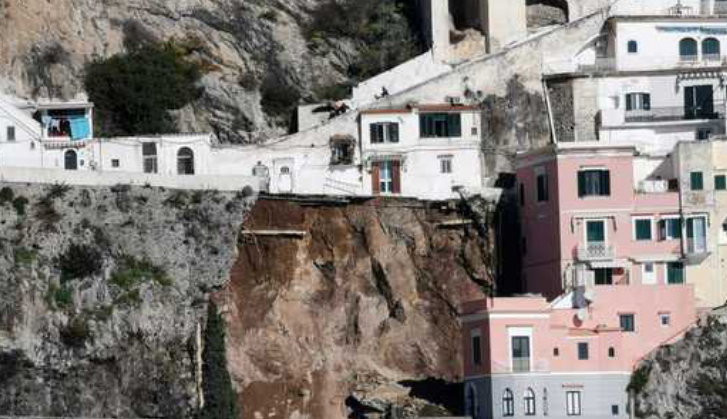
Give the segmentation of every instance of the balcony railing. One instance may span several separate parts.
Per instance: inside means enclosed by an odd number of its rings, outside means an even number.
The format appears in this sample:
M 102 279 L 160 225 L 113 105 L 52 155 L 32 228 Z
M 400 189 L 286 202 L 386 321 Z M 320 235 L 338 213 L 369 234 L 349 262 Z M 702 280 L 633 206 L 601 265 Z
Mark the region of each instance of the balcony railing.
M 523 358 L 512 358 L 512 372 L 518 373 L 521 372 L 531 372 L 531 361 L 529 357 Z
M 517 358 L 512 360 L 512 364 L 508 361 L 503 360 L 502 362 L 492 360 L 492 372 L 498 374 L 520 373 L 539 372 L 550 372 L 550 366 L 547 359 L 542 359 L 534 360 L 531 358 Z
M 625 122 L 648 122 L 671 121 L 706 119 L 724 119 L 725 115 L 725 106 L 724 102 L 714 102 L 711 109 L 708 107 L 694 107 L 690 108 L 682 106 L 652 107 L 648 109 L 630 110 L 625 112 Z
M 637 192 L 642 193 L 665 193 L 670 191 L 668 180 L 643 180 L 638 184 Z
M 577 250 L 577 256 L 579 260 L 587 261 L 592 260 L 606 260 L 613 259 L 615 254 L 613 247 L 604 242 L 590 242 L 585 245 L 579 246 Z
M 706 237 L 702 237 L 700 238 L 687 238 L 687 250 L 686 248 L 688 254 L 703 254 L 707 252 L 706 243 Z

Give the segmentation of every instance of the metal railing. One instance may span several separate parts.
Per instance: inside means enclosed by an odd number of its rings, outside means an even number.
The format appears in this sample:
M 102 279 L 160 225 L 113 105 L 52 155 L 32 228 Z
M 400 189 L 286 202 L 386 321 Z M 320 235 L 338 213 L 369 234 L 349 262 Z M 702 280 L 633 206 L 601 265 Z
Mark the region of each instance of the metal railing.
M 577 256 L 579 260 L 587 261 L 590 260 L 608 260 L 614 258 L 615 254 L 613 246 L 609 245 L 604 242 L 590 242 L 586 244 L 579 246 L 577 250 Z
M 725 106 L 724 102 L 714 102 L 711 109 L 703 107 L 692 107 L 692 108 L 680 106 L 652 107 L 648 109 L 629 110 L 625 111 L 625 122 L 642 122 L 665 121 L 695 120 L 702 119 L 723 119 L 725 116 Z

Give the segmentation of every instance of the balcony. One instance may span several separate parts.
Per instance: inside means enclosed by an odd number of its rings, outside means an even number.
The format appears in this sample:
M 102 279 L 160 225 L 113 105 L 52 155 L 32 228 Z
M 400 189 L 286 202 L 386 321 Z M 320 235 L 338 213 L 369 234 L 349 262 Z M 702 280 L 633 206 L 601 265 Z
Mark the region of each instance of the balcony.
M 668 180 L 644 180 L 639 183 L 637 190 L 638 193 L 665 193 L 670 191 L 670 186 Z
M 652 107 L 648 109 L 642 109 L 625 111 L 624 119 L 626 123 L 660 122 L 677 121 L 725 119 L 725 102 L 714 102 L 712 106 L 696 107 L 673 106 L 657 107 Z
M 609 260 L 615 258 L 614 247 L 604 242 L 590 242 L 585 245 L 579 246 L 577 250 L 577 259 L 584 261 Z

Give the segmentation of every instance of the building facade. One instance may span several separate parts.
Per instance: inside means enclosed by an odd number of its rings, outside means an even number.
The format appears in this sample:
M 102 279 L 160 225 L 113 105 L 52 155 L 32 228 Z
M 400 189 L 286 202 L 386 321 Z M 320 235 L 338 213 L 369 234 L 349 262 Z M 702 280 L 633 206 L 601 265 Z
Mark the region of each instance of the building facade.
M 597 419 L 630 417 L 628 387 L 632 370 L 638 361 L 655 348 L 679 338 L 697 319 L 691 285 L 608 285 L 588 287 L 572 292 L 550 302 L 539 296 L 488 299 L 465 304 L 462 317 L 462 341 L 464 364 L 466 414 L 475 419 L 546 417 L 553 418 L 582 417 Z

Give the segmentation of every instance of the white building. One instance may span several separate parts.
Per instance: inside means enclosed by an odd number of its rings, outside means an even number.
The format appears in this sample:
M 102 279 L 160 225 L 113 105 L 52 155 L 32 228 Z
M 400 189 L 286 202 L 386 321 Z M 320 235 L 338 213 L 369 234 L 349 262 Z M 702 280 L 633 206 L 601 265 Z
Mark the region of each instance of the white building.
M 672 2 L 651 1 L 648 12 L 631 0 L 618 3 L 600 36 L 593 39 L 570 61 L 553 64 L 547 68 L 545 76 L 551 96 L 557 98 L 552 114 L 557 121 L 565 121 L 556 131 L 556 138 L 561 141 L 603 141 L 624 144 L 634 144 L 657 153 L 669 153 L 679 141 L 701 140 L 725 133 L 725 119 L 727 68 L 727 21 L 722 13 L 727 13 L 727 1 L 722 0 L 674 2 L 673 6 L 665 7 Z

